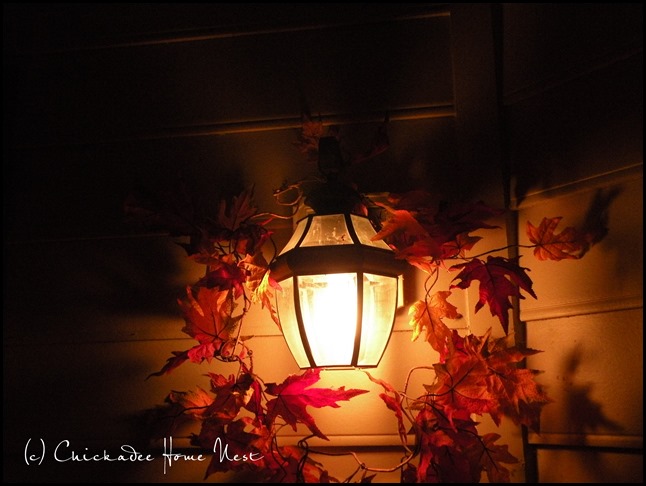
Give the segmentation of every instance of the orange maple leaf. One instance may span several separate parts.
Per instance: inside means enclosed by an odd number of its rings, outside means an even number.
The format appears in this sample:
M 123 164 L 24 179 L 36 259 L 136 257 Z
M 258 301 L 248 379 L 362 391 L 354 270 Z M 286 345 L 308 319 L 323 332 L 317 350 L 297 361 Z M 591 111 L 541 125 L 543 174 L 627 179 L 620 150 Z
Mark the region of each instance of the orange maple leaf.
M 555 230 L 562 218 L 558 217 L 548 218 L 544 217 L 539 226 L 535 228 L 530 221 L 527 222 L 527 234 L 531 242 L 536 245 L 534 252 L 535 257 L 539 260 L 553 260 L 557 261 L 565 259 L 578 259 L 587 251 L 589 244 L 583 236 L 574 227 L 567 227 L 561 233 L 555 234 Z
M 177 403 L 187 412 L 191 415 L 197 418 L 201 418 L 204 414 L 205 410 L 213 403 L 213 396 L 198 386 L 195 390 L 190 390 L 185 392 L 173 391 L 168 395 L 168 400 L 172 403 Z
M 451 295 L 451 291 L 438 291 L 432 295 L 428 301 L 419 301 L 413 304 L 409 309 L 409 314 L 410 318 L 409 325 L 414 328 L 411 340 L 414 341 L 418 338 L 422 331 L 426 330 L 426 340 L 441 356 L 445 355 L 452 341 L 452 332 L 442 320 L 443 318 L 458 319 L 462 317 L 457 310 L 458 309 L 446 300 Z
M 196 300 L 191 289 L 187 286 L 187 299 L 178 301 L 182 309 L 186 323 L 182 331 L 194 338 L 202 344 L 213 343 L 217 347 L 229 338 L 238 324 L 239 318 L 232 317 L 234 305 L 229 296 L 229 291 L 223 291 L 216 288 L 210 289 L 203 287 L 199 287 Z
M 252 297 L 252 302 L 260 302 L 263 308 L 267 308 L 273 321 L 275 322 L 279 329 L 282 329 L 278 315 L 273 303 L 274 296 L 271 289 L 281 291 L 282 289 L 277 281 L 270 276 L 270 272 L 266 272 L 263 276 L 261 281 L 253 292 Z

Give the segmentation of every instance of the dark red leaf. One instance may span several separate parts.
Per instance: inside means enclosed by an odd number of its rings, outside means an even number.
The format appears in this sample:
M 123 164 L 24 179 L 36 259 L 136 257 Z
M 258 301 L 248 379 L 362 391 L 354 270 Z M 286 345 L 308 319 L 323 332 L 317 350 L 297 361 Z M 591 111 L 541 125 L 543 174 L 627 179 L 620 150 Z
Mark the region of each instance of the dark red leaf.
M 270 383 L 266 385 L 266 393 L 277 397 L 267 402 L 267 420 L 273 422 L 279 415 L 296 431 L 296 424 L 301 423 L 307 426 L 313 434 L 323 439 L 329 440 L 318 428 L 313 417 L 306 411 L 307 405 L 319 408 L 327 406 L 338 408 L 337 402 L 341 400 L 349 400 L 355 396 L 368 392 L 367 390 L 353 389 L 345 390 L 345 387 L 341 387 L 337 390 L 326 388 L 307 388 L 320 380 L 320 369 L 311 369 L 306 371 L 301 375 L 291 375 L 281 384 Z
M 152 373 L 148 375 L 147 379 L 153 376 L 161 376 L 165 374 L 169 373 L 173 370 L 189 359 L 188 351 L 174 351 L 171 353 L 175 356 L 170 357 L 162 368 L 158 372 Z
M 463 269 L 453 280 L 461 280 L 458 284 L 451 285 L 450 289 L 457 288 L 467 289 L 475 279 L 479 281 L 479 299 L 475 307 L 475 313 L 486 304 L 490 306 L 491 315 L 498 317 L 506 334 L 508 333 L 509 321 L 508 310 L 513 307 L 510 300 L 511 297 L 525 298 L 520 292 L 521 288 L 536 299 L 536 295 L 532 289 L 532 281 L 526 273 L 524 267 L 520 267 L 518 263 L 519 257 L 511 259 L 489 256 L 486 262 L 476 259 L 463 264 L 454 265 L 450 269 Z

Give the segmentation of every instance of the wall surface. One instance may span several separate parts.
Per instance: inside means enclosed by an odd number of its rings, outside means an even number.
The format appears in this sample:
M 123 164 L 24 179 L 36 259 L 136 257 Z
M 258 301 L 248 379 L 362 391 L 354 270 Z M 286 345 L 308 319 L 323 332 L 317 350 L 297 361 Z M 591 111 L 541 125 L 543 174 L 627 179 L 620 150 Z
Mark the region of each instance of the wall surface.
M 316 172 L 293 146 L 301 125 L 302 100 L 329 125 L 338 125 L 348 151 L 365 150 L 387 111 L 390 148 L 381 156 L 351 168 L 353 178 L 367 194 L 423 188 L 446 198 L 480 199 L 518 209 L 519 232 L 507 220 L 491 243 L 496 248 L 524 237 L 523 220 L 562 215 L 566 224 L 578 225 L 595 202 L 607 218 L 610 233 L 580 262 L 539 263 L 531 273 L 539 301 L 522 301 L 520 335 L 526 335 L 529 346 L 546 350 L 529 365 L 546 371 L 544 380 L 556 402 L 545 409 L 542 436 L 525 436 L 517 427 L 503 426 L 503 440 L 522 461 L 513 472 L 512 481 L 636 481 L 642 474 L 643 423 L 642 418 L 642 12 L 639 4 L 375 4 L 370 6 L 347 4 L 3 4 L 4 139 L 3 474 L 8 482 L 202 482 L 204 465 L 177 465 L 165 473 L 160 458 L 149 464 L 27 463 L 25 455 L 68 439 L 77 452 L 115 450 L 124 443 L 144 448 L 141 414 L 161 403 L 170 390 L 185 390 L 203 382 L 207 366 L 185 365 L 163 377 L 146 380 L 175 351 L 190 347 L 176 300 L 201 271 L 167 235 L 133 228 L 124 221 L 123 202 L 136 186 L 170 192 L 181 178 L 194 195 L 210 206 L 253 185 L 258 207 L 271 212 L 286 211 L 275 203 L 272 191 Z M 336 447 L 354 447 L 368 465 L 385 468 L 400 462 L 396 420 L 373 393 L 355 398 L 337 410 L 317 410 L 314 417 Z M 255 367 L 266 382 L 279 381 L 298 370 L 276 326 L 265 312 L 255 308 L 244 324 L 253 337 Z M 428 360 L 428 344 L 411 341 L 405 308 L 399 311 L 395 332 L 376 375 L 401 388 L 409 368 Z M 379 390 L 359 372 L 326 371 L 321 384 Z M 486 315 L 468 312 L 477 296 L 463 296 L 465 318 L 455 326 L 478 333 L 497 323 Z M 423 294 L 423 278 L 412 270 L 405 275 L 407 303 Z M 347 477 L 357 464 L 344 458 L 325 462 L 335 477 Z M 272 226 L 279 246 L 290 235 L 291 222 Z M 397 473 L 379 475 L 374 481 L 398 481 Z M 212 475 L 207 481 L 228 481 L 228 476 Z
M 530 244 L 524 231 L 527 220 L 538 226 L 543 217 L 562 216 L 558 232 L 570 225 L 582 229 L 603 221 L 609 233 L 579 261 L 531 262 L 531 275 L 538 298 L 521 302 L 521 318 L 526 325 L 528 346 L 546 351 L 528 359 L 528 366 L 545 371 L 541 378 L 555 402 L 546 407 L 541 418 L 541 434 L 529 434 L 527 454 L 535 454 L 535 475 L 540 482 L 643 482 L 643 73 L 642 6 L 634 4 L 506 4 L 503 10 L 504 52 L 504 104 L 509 162 L 513 176 L 512 199 L 518 211 L 521 244 Z

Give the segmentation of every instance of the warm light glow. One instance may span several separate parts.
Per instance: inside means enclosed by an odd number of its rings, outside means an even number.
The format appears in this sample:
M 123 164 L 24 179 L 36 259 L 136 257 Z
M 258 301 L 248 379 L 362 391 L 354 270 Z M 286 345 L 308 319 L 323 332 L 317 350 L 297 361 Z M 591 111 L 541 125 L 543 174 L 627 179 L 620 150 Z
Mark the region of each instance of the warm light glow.
M 298 324 L 293 303 L 293 276 L 281 282 L 281 290 L 276 292 L 276 298 L 277 308 L 283 334 L 290 350 L 300 368 L 307 368 L 310 364 L 305 351 L 301 338 Z
M 401 273 L 402 262 L 395 259 L 393 251 L 381 240 L 372 240 L 376 232 L 368 218 L 352 214 L 326 214 L 308 216 L 299 222 L 294 234 L 272 266 L 272 272 L 283 291 L 276 291 L 277 310 L 285 340 L 300 368 L 329 367 L 374 367 L 378 365 L 389 339 L 394 322 L 398 293 L 398 277 Z
M 305 330 L 314 360 L 318 366 L 325 366 L 351 362 L 354 350 L 354 339 L 356 334 L 357 318 L 357 275 L 353 273 L 303 276 L 299 277 L 299 293 L 300 305 Z
M 378 362 L 391 334 L 397 305 L 397 293 L 398 285 L 397 278 L 369 274 L 365 274 L 363 286 L 363 312 L 361 342 L 357 366 L 373 365 Z

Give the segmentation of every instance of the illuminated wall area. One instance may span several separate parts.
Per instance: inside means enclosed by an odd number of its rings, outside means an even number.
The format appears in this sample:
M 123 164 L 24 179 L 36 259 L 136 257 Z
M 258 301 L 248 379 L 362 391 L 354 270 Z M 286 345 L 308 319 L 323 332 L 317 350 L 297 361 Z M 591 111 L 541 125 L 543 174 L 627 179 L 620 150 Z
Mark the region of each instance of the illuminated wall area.
M 398 482 L 403 479 L 463 480 L 477 462 L 475 477 L 483 482 L 643 482 L 643 18 L 642 4 L 4 4 L 4 305 L 3 305 L 3 474 L 5 482 L 253 482 L 259 478 L 246 470 L 231 471 L 203 456 L 189 441 L 201 428 L 179 419 L 171 434 L 159 424 L 168 425 L 167 396 L 185 405 L 195 414 L 207 408 L 206 398 L 223 389 L 250 417 L 289 385 L 319 387 L 289 395 L 310 415 L 301 414 L 297 431 L 279 406 L 286 481 L 338 479 Z M 460 288 L 460 270 L 441 268 L 432 292 L 422 267 L 407 264 L 401 278 L 358 266 L 358 273 L 334 271 L 334 277 L 352 290 L 325 298 L 323 270 L 300 276 L 303 311 L 313 324 L 338 329 L 332 340 L 312 339 L 311 353 L 352 359 L 353 345 L 339 345 L 348 328 L 338 316 L 343 302 L 353 310 L 341 314 L 355 325 L 357 313 L 368 317 L 380 333 L 374 340 L 388 344 L 382 356 L 356 350 L 358 359 L 378 365 L 365 371 L 356 369 L 309 370 L 296 315 L 282 316 L 288 343 L 265 304 L 240 300 L 242 342 L 252 350 L 253 371 L 242 369 L 237 361 L 212 358 L 197 365 L 196 352 L 222 358 L 241 350 L 226 339 L 205 338 L 190 356 L 195 336 L 208 331 L 194 324 L 226 308 L 224 300 L 204 314 L 205 300 L 189 299 L 186 288 L 196 282 L 215 287 L 234 280 L 229 267 L 186 256 L 205 248 L 183 237 L 199 215 L 206 223 L 229 221 L 233 232 L 240 224 L 219 204 L 252 189 L 258 213 L 272 213 L 262 232 L 243 234 L 231 259 L 242 255 L 270 232 L 274 245 L 267 241 L 258 254 L 267 262 L 282 251 L 303 212 L 291 217 L 289 184 L 320 176 L 317 157 L 307 157 L 323 133 L 338 137 L 344 159 L 349 162 L 342 175 L 378 204 L 369 207 L 419 239 L 423 233 L 405 213 L 383 210 L 390 194 L 431 193 L 436 218 L 429 227 L 450 221 L 470 224 L 467 254 L 515 258 L 533 284 L 518 296 L 510 292 L 510 308 L 490 310 L 492 286 Z M 470 419 L 478 421 L 478 436 L 493 440 L 489 448 L 493 462 L 477 461 L 468 453 L 452 456 L 454 475 L 435 476 L 419 456 L 398 470 L 401 459 L 414 451 L 415 436 L 404 416 L 401 430 L 394 396 L 411 406 L 420 395 L 438 405 L 459 391 L 485 411 L 488 397 L 473 392 L 487 380 L 468 380 L 443 389 L 437 379 L 450 380 L 458 361 L 445 360 L 449 340 L 466 356 L 491 328 L 488 344 L 504 342 L 518 352 L 518 378 L 528 369 L 542 371 L 510 392 L 511 400 L 549 400 L 535 428 L 506 419 L 498 427 L 489 413 L 444 418 L 471 431 Z M 548 249 L 569 252 L 566 227 L 576 228 L 581 258 L 537 259 L 527 222 L 538 228 L 543 218 L 560 218 Z M 457 444 L 447 427 L 434 436 L 425 415 L 411 407 L 427 434 L 416 438 L 427 447 L 447 452 L 447 444 Z M 479 204 L 507 211 L 487 213 L 491 227 L 479 225 L 480 219 L 449 212 L 444 202 Z M 219 439 L 220 463 L 250 452 Z M 419 245 L 401 258 L 446 254 L 448 248 Z M 361 299 L 387 302 L 386 311 L 374 316 Z M 425 314 L 419 302 L 432 301 L 443 314 Z M 237 433 L 250 448 L 251 420 Z M 244 260 L 248 276 L 264 264 L 259 260 Z M 387 250 L 358 230 L 362 245 Z M 299 464 L 305 435 L 310 459 Z M 216 408 L 227 421 L 222 390 Z M 483 375 L 496 368 L 492 357 Z

